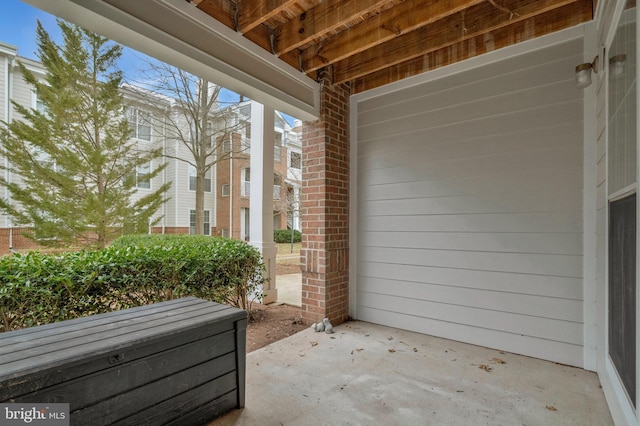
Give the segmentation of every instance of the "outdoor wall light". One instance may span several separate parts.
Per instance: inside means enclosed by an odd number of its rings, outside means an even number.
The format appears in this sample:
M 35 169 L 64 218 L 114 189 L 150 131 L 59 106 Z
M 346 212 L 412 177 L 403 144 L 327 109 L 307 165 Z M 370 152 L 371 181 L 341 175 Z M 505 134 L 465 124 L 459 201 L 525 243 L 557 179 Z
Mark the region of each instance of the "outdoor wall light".
M 619 78 L 623 77 L 624 73 L 624 68 L 626 60 L 626 54 L 619 54 L 614 56 L 609 59 L 609 75 L 611 80 L 619 79 Z
M 598 70 L 598 66 L 599 58 L 600 57 L 596 56 L 592 63 L 584 63 L 577 66 L 575 71 L 575 75 L 576 87 L 580 89 L 588 87 L 592 83 L 591 76 L 591 71 L 597 74 Z

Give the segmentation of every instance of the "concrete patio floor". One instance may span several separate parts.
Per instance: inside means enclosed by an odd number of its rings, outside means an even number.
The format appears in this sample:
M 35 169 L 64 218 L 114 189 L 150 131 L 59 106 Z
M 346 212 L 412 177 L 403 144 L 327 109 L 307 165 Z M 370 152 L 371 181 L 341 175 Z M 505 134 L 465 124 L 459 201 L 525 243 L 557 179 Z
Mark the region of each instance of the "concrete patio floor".
M 354 320 L 337 327 L 334 334 L 317 333 L 309 329 L 247 355 L 246 405 L 243 410 L 235 410 L 212 422 L 210 426 L 237 425 L 550 425 L 613 425 L 596 373 L 527 357 Z

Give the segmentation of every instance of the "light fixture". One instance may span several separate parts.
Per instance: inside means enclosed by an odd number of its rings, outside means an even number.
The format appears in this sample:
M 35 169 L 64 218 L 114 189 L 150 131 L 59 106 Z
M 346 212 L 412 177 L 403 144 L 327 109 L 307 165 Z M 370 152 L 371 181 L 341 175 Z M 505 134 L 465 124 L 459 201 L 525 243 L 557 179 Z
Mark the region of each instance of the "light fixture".
M 611 80 L 619 79 L 619 78 L 623 77 L 624 73 L 624 67 L 626 60 L 626 54 L 619 54 L 614 56 L 609 59 L 609 75 Z
M 597 55 L 591 63 L 584 63 L 577 66 L 575 70 L 575 75 L 576 87 L 579 89 L 585 88 L 591 85 L 591 71 L 597 74 L 598 70 L 599 57 Z

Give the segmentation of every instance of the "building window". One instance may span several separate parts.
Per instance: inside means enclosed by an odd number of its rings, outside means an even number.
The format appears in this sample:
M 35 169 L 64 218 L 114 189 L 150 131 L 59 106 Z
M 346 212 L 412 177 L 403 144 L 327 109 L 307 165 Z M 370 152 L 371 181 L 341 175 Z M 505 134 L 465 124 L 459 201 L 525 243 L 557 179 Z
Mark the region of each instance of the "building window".
M 290 154 L 290 167 L 296 169 L 301 169 L 301 153 L 292 151 Z
M 196 191 L 197 179 L 197 175 L 195 167 L 191 165 L 188 165 L 189 185 L 189 191 Z M 205 173 L 204 184 L 204 192 L 211 192 L 211 186 L 212 182 L 211 175 L 211 168 Z
M 222 229 L 221 230 L 221 236 L 224 238 L 229 238 L 229 229 L 225 228 L 224 228 Z
M 221 189 L 221 194 L 224 198 L 225 197 L 229 196 L 229 184 L 222 184 Z
M 210 235 L 211 230 L 210 215 L 210 210 L 204 210 L 203 231 L 204 235 Z M 190 210 L 190 234 L 195 234 L 196 210 Z
M 225 153 L 230 153 L 231 151 L 231 140 L 229 136 L 225 136 L 225 137 L 222 142 L 222 152 Z
M 242 139 L 242 150 L 247 153 L 250 151 L 251 145 L 251 127 L 250 123 L 246 123 L 244 126 L 244 136 Z
M 37 92 L 31 92 L 33 93 L 34 103 L 33 105 L 35 110 L 40 113 L 48 117 L 49 115 L 47 111 L 46 107 L 44 103 L 41 99 Z
M 281 189 L 282 183 L 282 178 L 279 174 L 274 174 L 273 193 L 273 199 L 276 200 L 280 200 Z
M 145 189 L 149 189 L 151 188 L 149 176 L 148 176 L 151 171 L 151 165 L 150 161 L 145 163 L 137 166 L 136 169 L 136 184 L 137 188 Z
M 245 168 L 241 170 L 241 196 L 244 197 L 249 197 L 250 195 L 250 168 Z
M 151 125 L 150 114 L 142 111 L 135 108 L 127 108 L 127 117 L 129 125 L 132 132 L 132 137 L 142 140 L 149 141 L 151 140 Z

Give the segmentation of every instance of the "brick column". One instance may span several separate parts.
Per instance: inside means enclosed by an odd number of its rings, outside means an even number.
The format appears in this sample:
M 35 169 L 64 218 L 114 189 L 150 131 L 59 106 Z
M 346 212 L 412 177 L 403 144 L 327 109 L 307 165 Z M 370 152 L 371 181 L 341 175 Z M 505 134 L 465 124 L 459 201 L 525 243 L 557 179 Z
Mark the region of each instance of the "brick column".
M 301 263 L 302 275 L 302 316 L 307 323 L 317 322 L 328 316 L 334 325 L 343 322 L 348 318 L 349 298 L 349 225 L 349 104 L 350 84 L 330 85 L 330 75 L 321 71 L 319 75 L 321 84 L 320 119 L 304 123 L 302 133 L 302 192 L 301 197 L 302 235 Z

